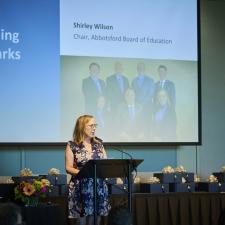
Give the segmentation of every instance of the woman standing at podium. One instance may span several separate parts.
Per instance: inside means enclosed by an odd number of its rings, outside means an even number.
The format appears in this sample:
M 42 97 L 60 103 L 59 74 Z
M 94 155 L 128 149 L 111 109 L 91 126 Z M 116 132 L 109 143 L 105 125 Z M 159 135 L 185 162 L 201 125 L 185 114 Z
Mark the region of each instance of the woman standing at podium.
M 93 186 L 93 178 L 84 178 L 80 180 L 76 179 L 76 176 L 88 160 L 93 159 L 102 159 L 107 157 L 103 144 L 101 139 L 95 137 L 95 133 L 97 126 L 96 121 L 94 117 L 89 115 L 83 115 L 78 118 L 76 122 L 73 134 L 73 140 L 68 142 L 66 149 L 65 158 L 65 165 L 67 173 L 72 175 L 71 179 L 69 183 L 68 204 L 68 214 L 70 224 L 81 224 L 81 221 L 85 221 L 85 225 L 92 225 L 94 222 Z M 101 216 L 107 216 L 109 211 L 110 207 L 108 199 L 108 191 L 106 183 L 103 179 L 97 179 L 97 206 L 98 224 L 100 224 L 100 220 Z

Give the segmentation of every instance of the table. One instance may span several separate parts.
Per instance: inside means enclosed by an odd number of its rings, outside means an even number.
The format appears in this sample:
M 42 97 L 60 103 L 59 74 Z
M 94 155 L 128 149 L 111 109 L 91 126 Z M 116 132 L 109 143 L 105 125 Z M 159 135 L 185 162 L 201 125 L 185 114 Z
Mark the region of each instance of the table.
M 141 193 L 137 193 L 133 194 L 133 205 L 134 225 L 218 225 L 218 220 L 223 210 L 225 210 L 225 193 L 211 193 L 196 192 L 192 193 L 165 193 L 159 194 Z M 64 213 L 64 217 L 67 217 L 67 197 L 62 196 L 60 197 L 52 197 L 45 200 L 50 201 L 56 203 L 60 205 L 61 209 Z M 111 195 L 111 206 L 127 204 L 127 195 Z
M 217 225 L 221 213 L 225 208 L 225 193 L 197 193 L 175 193 L 153 194 L 134 194 L 133 202 L 134 222 L 135 225 Z

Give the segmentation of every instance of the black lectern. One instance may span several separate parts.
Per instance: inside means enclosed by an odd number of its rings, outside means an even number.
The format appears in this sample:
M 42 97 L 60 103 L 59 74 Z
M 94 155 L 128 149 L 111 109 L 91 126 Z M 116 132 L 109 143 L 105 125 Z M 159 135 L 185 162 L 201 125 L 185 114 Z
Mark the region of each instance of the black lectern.
M 97 219 L 97 194 L 96 196 L 97 188 L 97 178 L 111 178 L 122 177 L 126 176 L 128 181 L 128 206 L 131 213 L 132 209 L 132 171 L 136 169 L 139 164 L 144 160 L 141 159 L 97 159 L 93 160 L 89 160 L 76 176 L 77 179 L 88 178 L 93 178 L 94 183 L 93 187 L 94 201 L 94 225 L 96 225 Z

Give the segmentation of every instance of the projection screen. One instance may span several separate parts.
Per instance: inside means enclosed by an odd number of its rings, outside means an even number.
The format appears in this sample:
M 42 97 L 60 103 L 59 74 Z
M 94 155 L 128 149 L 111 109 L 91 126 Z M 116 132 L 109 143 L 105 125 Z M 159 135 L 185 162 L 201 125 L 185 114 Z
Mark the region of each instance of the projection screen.
M 95 116 L 98 126 L 96 135 L 109 144 L 194 144 L 199 143 L 201 138 L 200 95 L 200 68 L 198 20 L 199 4 L 197 0 L 161 0 L 119 1 L 85 0 L 49 1 L 23 0 L 18 3 L 12 0 L 2 0 L 0 4 L 0 18 L 2 22 L 0 29 L 0 40 L 1 44 L 0 55 L 1 74 L 0 79 L 0 101 L 1 105 L 0 118 L 1 122 L 0 131 L 0 143 L 28 143 L 45 144 L 64 143 L 71 139 L 76 119 L 81 115 L 88 114 Z

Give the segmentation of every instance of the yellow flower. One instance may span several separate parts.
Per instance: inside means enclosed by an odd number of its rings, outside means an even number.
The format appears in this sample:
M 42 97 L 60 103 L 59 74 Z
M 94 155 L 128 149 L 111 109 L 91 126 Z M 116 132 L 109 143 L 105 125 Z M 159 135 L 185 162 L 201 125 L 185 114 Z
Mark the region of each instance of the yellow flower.
M 25 195 L 30 196 L 34 193 L 36 192 L 34 191 L 36 191 L 34 186 L 33 185 L 29 183 L 25 183 L 24 186 L 23 191 Z
M 34 183 L 33 183 L 36 190 L 38 192 L 41 190 L 42 186 L 42 182 L 38 180 L 35 180 Z

